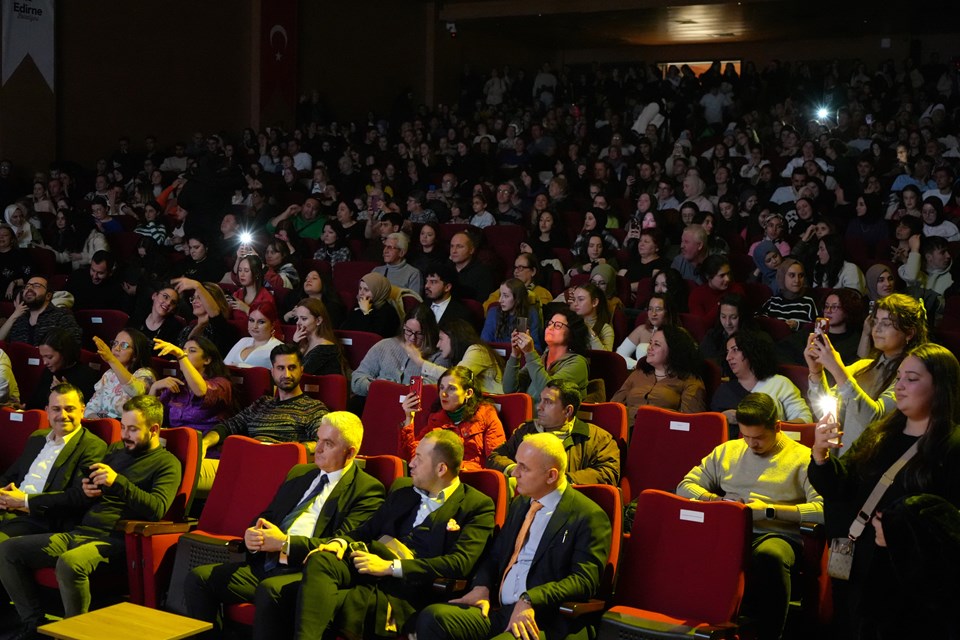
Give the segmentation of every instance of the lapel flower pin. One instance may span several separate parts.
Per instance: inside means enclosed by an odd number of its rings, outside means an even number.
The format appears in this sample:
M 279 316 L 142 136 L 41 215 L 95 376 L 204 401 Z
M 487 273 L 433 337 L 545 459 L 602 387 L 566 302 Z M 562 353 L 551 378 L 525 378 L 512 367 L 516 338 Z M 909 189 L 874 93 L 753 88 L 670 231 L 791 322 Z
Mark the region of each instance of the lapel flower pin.
M 461 528 L 459 524 L 457 523 L 455 519 L 450 519 L 446 526 L 446 530 L 452 532 L 459 531 Z

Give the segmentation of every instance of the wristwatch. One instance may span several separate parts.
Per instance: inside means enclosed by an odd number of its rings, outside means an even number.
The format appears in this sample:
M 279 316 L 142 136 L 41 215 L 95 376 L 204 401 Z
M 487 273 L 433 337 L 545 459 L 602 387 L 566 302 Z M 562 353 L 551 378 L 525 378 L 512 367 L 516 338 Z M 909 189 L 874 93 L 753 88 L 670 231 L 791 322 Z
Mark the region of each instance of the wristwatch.
M 766 506 L 765 513 L 766 519 L 771 520 L 776 520 L 776 508 L 772 506 Z
M 282 544 L 281 548 L 281 552 L 285 555 L 289 555 L 290 547 L 290 537 L 288 534 Z
M 519 596 L 519 601 L 524 601 L 527 605 L 532 606 L 532 602 L 529 596 L 529 595 L 525 592 Z

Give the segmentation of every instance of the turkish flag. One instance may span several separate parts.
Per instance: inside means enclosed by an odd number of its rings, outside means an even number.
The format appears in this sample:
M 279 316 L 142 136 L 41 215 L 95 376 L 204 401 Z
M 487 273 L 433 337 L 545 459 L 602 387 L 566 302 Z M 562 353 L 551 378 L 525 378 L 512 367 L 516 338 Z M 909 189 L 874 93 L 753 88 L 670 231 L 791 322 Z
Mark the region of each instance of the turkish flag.
M 270 0 L 261 3 L 260 66 L 260 113 L 262 121 L 268 122 L 282 120 L 290 123 L 294 121 L 297 99 L 298 33 L 297 29 L 298 7 L 297 0 Z

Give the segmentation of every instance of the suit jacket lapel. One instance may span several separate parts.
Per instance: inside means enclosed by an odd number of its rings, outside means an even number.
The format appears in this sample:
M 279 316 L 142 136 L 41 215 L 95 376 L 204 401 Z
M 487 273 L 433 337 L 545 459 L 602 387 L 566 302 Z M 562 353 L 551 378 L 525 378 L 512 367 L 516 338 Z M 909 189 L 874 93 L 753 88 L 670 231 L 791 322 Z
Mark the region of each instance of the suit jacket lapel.
M 465 492 L 464 485 L 461 483 L 448 500 L 443 503 L 440 508 L 428 516 L 427 520 L 432 526 L 437 523 L 441 523 L 445 526 L 448 521 L 455 515 L 463 501 Z
M 537 550 L 531 564 L 531 569 L 542 557 L 554 538 L 568 528 L 570 493 L 573 489 L 568 485 L 563 494 L 555 510 L 550 519 L 538 545 Z
M 314 532 L 314 536 L 318 536 L 324 531 L 332 517 L 337 513 L 341 496 L 351 487 L 356 473 L 356 464 L 351 464 L 350 468 L 343 474 L 331 493 L 327 498 L 319 515 Z

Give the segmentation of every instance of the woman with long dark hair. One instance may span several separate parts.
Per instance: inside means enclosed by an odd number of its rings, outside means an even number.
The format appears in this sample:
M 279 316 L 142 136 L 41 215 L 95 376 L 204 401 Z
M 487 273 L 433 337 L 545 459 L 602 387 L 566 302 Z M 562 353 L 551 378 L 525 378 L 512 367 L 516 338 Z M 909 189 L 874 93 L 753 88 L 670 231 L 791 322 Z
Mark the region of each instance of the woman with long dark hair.
M 543 345 L 543 332 L 539 306 L 530 303 L 528 290 L 522 281 L 517 278 L 510 278 L 499 287 L 499 298 L 496 304 L 492 305 L 487 313 L 484 326 L 479 337 L 486 342 L 510 342 L 513 332 L 518 328 L 518 320 L 527 319 L 527 329 L 533 338 L 536 347 L 542 349 Z
M 217 424 L 230 417 L 235 410 L 230 373 L 216 346 L 206 338 L 200 336 L 188 340 L 183 349 L 161 339 L 154 339 L 154 348 L 161 357 L 172 356 L 179 365 L 183 378 L 169 377 L 158 380 L 150 387 L 149 393 L 159 397 L 166 408 L 166 425 L 173 427 L 186 426 L 192 427 L 204 434 Z
M 123 404 L 132 397 L 146 393 L 157 379 L 149 365 L 152 352 L 150 341 L 139 331 L 132 328 L 125 328 L 119 332 L 109 345 L 97 336 L 93 337 L 98 354 L 109 367 L 95 386 L 93 395 L 87 400 L 84 414 L 85 418 L 97 418 L 108 417 L 120 420 L 123 410 Z
M 878 301 L 869 317 L 874 349 L 870 358 L 860 360 L 849 366 L 844 366 L 841 355 L 833 346 L 828 335 L 810 334 L 804 355 L 809 369 L 808 399 L 819 417 L 831 411 L 845 432 L 844 441 L 849 447 L 870 423 L 881 418 L 892 410 L 894 403 L 894 388 L 897 369 L 907 350 L 927 342 L 927 317 L 923 304 L 914 298 L 901 294 L 893 294 Z M 826 372 L 835 380 L 835 387 L 828 387 Z
M 649 405 L 686 413 L 694 413 L 706 410 L 705 387 L 701 377 L 702 362 L 696 343 L 687 331 L 679 326 L 663 325 L 651 337 L 647 353 L 610 401 L 626 404 L 630 422 L 640 406 Z
M 333 325 L 325 307 L 321 301 L 313 298 L 303 298 L 294 309 L 296 316 L 296 330 L 293 339 L 301 348 L 303 372 L 313 375 L 340 374 L 349 378 L 350 371 L 339 342 L 335 335 Z
M 419 441 L 427 433 L 436 429 L 445 429 L 454 431 L 464 443 L 462 470 L 476 470 L 484 468 L 486 460 L 505 440 L 505 433 L 495 406 L 483 398 L 472 371 L 465 367 L 457 366 L 445 371 L 440 377 L 438 383 L 439 397 L 435 406 L 430 408 L 426 426 L 420 431 L 414 428 L 414 414 L 421 409 L 419 397 L 413 393 L 407 395 L 402 405 L 408 419 L 400 434 L 401 455 L 408 461 L 413 458 Z
M 862 272 L 857 265 L 844 259 L 845 254 L 841 239 L 834 235 L 827 235 L 820 239 L 817 254 L 817 260 L 814 266 L 812 286 L 824 288 L 853 288 L 862 294 L 866 293 L 865 279 Z
M 807 476 L 822 497 L 828 537 L 846 537 L 850 526 L 885 472 L 913 446 L 917 450 L 881 497 L 874 512 L 865 514 L 870 521 L 857 539 L 849 583 L 834 581 L 835 608 L 842 623 L 838 630 L 842 637 L 875 638 L 924 638 L 945 637 L 943 622 L 955 607 L 956 585 L 955 571 L 958 545 L 956 509 L 960 504 L 960 364 L 950 351 L 933 343 L 912 347 L 898 366 L 891 409 L 884 418 L 872 423 L 857 439 L 849 439 L 846 427 L 827 418 L 818 425 Z M 911 512 L 912 522 L 902 523 L 904 509 L 920 499 L 937 508 Z M 903 535 L 905 524 L 914 526 L 914 536 Z M 953 522 L 951 529 L 934 528 L 938 522 Z M 848 452 L 841 457 L 830 454 L 838 450 Z M 931 501 L 933 495 L 943 499 Z

